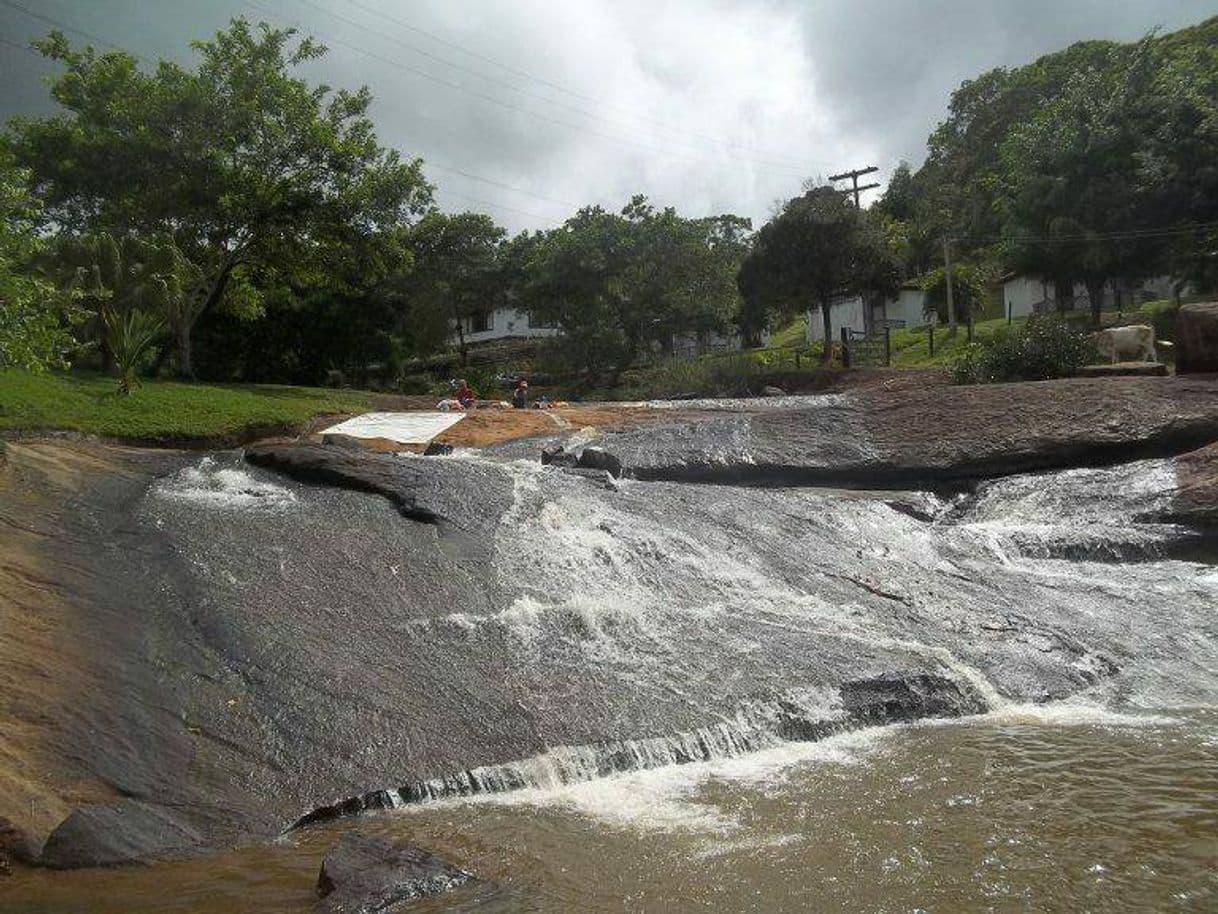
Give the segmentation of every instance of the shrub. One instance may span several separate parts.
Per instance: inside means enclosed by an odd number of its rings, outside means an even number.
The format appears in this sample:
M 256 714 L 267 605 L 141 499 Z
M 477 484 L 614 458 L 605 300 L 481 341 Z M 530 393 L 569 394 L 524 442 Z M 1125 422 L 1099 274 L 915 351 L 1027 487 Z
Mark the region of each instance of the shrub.
M 1157 340 L 1174 340 L 1176 319 L 1178 312 L 1177 302 L 1167 299 L 1146 302 L 1141 306 L 1140 311 L 1145 316 L 1146 322 L 1153 327 Z
M 133 309 L 123 314 L 108 311 L 104 317 L 111 349 L 118 372 L 118 393 L 127 396 L 139 385 L 138 372 L 146 368 L 151 361 L 154 353 L 154 346 L 164 333 L 165 323 L 160 317 L 139 309 Z
M 1072 376 L 1083 365 L 1095 360 L 1096 352 L 1089 334 L 1056 315 L 1033 315 L 1020 327 L 1002 327 L 990 338 L 967 347 L 950 367 L 956 383 L 986 383 L 1039 380 Z

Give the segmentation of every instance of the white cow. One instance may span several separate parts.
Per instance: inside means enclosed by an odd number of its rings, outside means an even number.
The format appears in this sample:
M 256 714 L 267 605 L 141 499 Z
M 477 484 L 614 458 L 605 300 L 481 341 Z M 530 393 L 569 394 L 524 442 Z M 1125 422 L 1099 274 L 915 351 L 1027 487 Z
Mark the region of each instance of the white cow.
M 1131 325 L 1097 331 L 1092 335 L 1101 359 L 1106 359 L 1111 363 L 1134 361 L 1157 362 L 1154 329 L 1147 325 Z

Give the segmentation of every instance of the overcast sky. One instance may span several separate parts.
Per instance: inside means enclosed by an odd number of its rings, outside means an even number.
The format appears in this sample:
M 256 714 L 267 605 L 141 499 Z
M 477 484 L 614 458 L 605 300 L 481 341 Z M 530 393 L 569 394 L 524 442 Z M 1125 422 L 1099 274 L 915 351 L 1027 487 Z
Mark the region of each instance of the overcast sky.
M 235 16 L 298 26 L 330 47 L 330 53 L 305 72 L 334 86 L 370 85 L 376 99 L 372 113 L 382 142 L 425 160 L 442 208 L 486 210 L 511 229 L 556 225 L 581 204 L 598 203 L 617 210 L 635 192 L 694 216 L 731 211 L 763 222 L 775 201 L 798 193 L 802 179 L 875 164 L 882 182 L 901 158 L 921 162 L 928 133 L 945 114 L 949 93 L 962 81 L 995 66 L 1019 65 L 1084 38 L 1134 39 L 1157 27 L 1172 30 L 1218 13 L 1216 0 L 607 0 L 0 0 L 0 116 L 50 110 L 43 78 L 54 70 L 22 46 L 59 23 L 73 40 L 123 46 L 147 61 L 163 56 L 189 61 L 189 39 L 212 34 Z

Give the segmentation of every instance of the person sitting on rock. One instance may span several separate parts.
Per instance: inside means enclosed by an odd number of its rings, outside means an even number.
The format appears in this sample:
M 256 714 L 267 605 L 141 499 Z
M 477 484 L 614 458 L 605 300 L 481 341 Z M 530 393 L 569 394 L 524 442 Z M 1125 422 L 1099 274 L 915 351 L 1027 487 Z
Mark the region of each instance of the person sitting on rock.
M 466 409 L 472 408 L 476 401 L 476 395 L 470 387 L 466 379 L 460 379 L 458 382 L 458 388 L 455 395 L 455 399 Z
M 513 393 L 512 404 L 514 408 L 522 409 L 527 407 L 528 399 L 528 384 L 527 380 L 521 379 L 518 383 Z

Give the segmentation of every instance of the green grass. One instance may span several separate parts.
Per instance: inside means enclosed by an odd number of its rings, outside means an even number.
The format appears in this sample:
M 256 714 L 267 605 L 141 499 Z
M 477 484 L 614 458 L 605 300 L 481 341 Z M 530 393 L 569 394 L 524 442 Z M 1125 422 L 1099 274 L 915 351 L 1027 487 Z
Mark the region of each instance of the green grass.
M 928 326 L 893 330 L 891 334 L 892 358 L 892 367 L 907 368 L 944 367 L 951 364 L 967 345 L 968 340 L 967 327 L 959 324 L 956 334 L 952 336 L 947 326 L 936 326 L 934 334 L 935 351 L 933 357 L 930 352 L 930 335 Z M 1008 325 L 1004 317 L 974 323 L 973 341 L 981 342 Z M 1012 325 L 1020 326 L 1026 318 L 1015 318 Z
M 801 347 L 806 344 L 806 317 L 798 317 L 786 326 L 773 332 L 769 344 L 769 348 Z
M 174 438 L 199 438 L 234 434 L 254 427 L 301 424 L 322 413 L 352 413 L 368 410 L 372 396 L 365 392 L 269 385 L 220 385 L 148 380 L 129 397 L 118 396 L 115 379 L 95 374 L 35 374 L 7 369 L 0 372 L 0 430 L 69 430 L 127 439 Z

